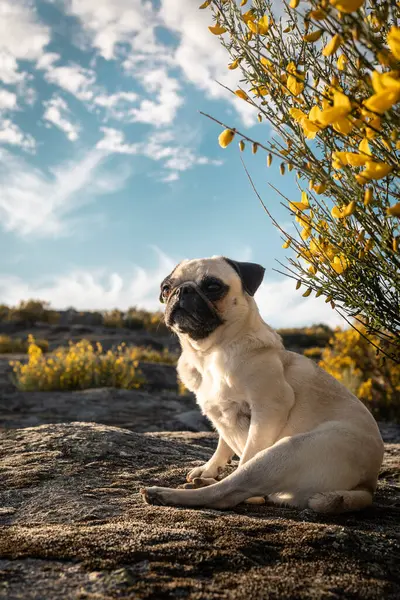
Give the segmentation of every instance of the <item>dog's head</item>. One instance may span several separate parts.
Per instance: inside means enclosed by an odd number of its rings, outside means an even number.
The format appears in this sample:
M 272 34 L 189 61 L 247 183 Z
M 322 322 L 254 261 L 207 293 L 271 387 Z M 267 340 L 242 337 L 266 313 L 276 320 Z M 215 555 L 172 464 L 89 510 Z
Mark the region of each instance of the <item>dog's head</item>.
M 262 281 L 265 269 L 259 264 L 235 261 L 218 256 L 205 259 L 184 260 L 163 281 L 161 285 L 160 301 L 166 304 L 165 317 L 166 325 L 177 333 L 186 335 L 193 340 L 203 340 L 212 334 L 215 330 L 244 317 L 253 305 L 249 300 L 255 293 Z

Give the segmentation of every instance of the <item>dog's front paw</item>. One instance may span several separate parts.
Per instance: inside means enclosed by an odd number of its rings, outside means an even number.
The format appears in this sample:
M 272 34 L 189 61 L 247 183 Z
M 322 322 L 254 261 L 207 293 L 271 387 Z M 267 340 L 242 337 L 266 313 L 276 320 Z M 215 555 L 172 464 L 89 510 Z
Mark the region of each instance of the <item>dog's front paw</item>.
M 194 468 L 188 473 L 186 478 L 188 482 L 193 482 L 196 478 L 207 479 L 212 479 L 216 480 L 217 477 L 223 472 L 223 468 L 219 466 L 209 465 L 207 463 L 199 467 Z

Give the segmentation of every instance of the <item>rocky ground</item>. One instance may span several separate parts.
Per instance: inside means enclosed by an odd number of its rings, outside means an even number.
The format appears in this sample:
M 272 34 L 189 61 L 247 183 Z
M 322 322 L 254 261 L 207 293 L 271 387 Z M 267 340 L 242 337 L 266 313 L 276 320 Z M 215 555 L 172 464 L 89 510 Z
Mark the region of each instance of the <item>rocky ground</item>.
M 178 396 L 174 368 L 161 365 L 146 365 L 147 389 L 131 391 L 108 389 L 73 392 L 22 393 L 15 390 L 9 380 L 8 356 L 0 361 L 0 598 L 29 600 L 179 598 L 207 599 L 344 598 L 392 599 L 400 597 L 400 428 L 392 424 L 380 424 L 386 444 L 386 454 L 374 505 L 363 513 L 324 518 L 314 513 L 273 506 L 242 505 L 231 511 L 201 510 L 148 506 L 142 500 L 138 489 L 150 485 L 178 486 L 184 482 L 187 471 L 207 460 L 216 444 L 216 437 L 198 411 L 192 396 Z

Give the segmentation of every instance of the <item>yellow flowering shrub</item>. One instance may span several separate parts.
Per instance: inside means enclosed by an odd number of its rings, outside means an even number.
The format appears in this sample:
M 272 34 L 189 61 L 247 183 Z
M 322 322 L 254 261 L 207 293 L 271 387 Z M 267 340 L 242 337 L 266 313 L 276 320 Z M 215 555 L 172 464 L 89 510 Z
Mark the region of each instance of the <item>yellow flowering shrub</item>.
M 304 297 L 316 293 L 349 318 L 361 316 L 369 331 L 385 340 L 385 331 L 393 334 L 384 351 L 390 356 L 400 360 L 400 219 L 399 175 L 400 171 L 400 49 L 399 4 L 394 0 L 304 0 L 273 4 L 268 0 L 256 0 L 245 2 L 212 0 L 199 7 L 210 11 L 216 23 L 209 31 L 218 36 L 227 53 L 227 68 L 241 70 L 241 88 L 232 91 L 237 97 L 236 102 L 245 102 L 255 108 L 260 127 L 272 126 L 262 132 L 263 144 L 233 126 L 214 119 L 224 130 L 219 137 L 219 144 L 225 149 L 236 136 L 241 151 L 245 151 L 244 140 L 267 153 L 267 166 L 271 165 L 273 156 L 277 157 L 281 175 L 293 172 L 297 177 L 300 198 L 284 198 L 288 210 L 295 223 L 297 234 L 288 233 L 271 215 L 265 203 L 266 212 L 280 231 L 289 256 L 286 274 L 295 279 Z M 277 4 L 285 14 L 274 15 Z
M 375 348 L 370 342 L 377 343 L 379 338 L 369 335 L 364 327 L 359 327 L 357 331 L 351 328 L 345 330 L 337 329 L 334 334 L 329 344 L 323 351 L 319 365 L 344 384 L 357 396 L 363 401 L 378 419 L 400 421 L 400 364 L 388 359 L 378 357 Z
M 25 364 L 19 361 L 9 363 L 13 368 L 15 385 L 20 389 L 25 391 L 74 390 L 98 387 L 115 387 L 129 389 L 139 388 L 145 381 L 138 368 L 138 362 L 137 353 L 124 345 L 119 346 L 117 350 L 104 353 L 100 344 L 92 345 L 88 340 L 83 340 L 75 344 L 71 343 L 68 348 L 60 348 L 50 355 L 44 356 L 42 350 L 35 342 L 33 336 L 29 336 L 28 360 Z
M 0 335 L 0 354 L 13 353 L 26 353 L 28 350 L 29 344 L 28 340 L 24 340 L 20 338 L 12 338 L 6 335 Z M 48 351 L 49 344 L 47 340 L 40 339 L 36 341 L 36 345 L 44 352 Z

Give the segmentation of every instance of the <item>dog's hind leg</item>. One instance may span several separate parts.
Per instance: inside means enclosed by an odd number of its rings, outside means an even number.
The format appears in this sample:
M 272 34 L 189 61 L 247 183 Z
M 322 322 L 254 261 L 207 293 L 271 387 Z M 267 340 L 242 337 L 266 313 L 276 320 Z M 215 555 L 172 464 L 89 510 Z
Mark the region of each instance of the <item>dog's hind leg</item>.
M 343 430 L 335 422 L 331 428 L 325 426 L 310 432 L 283 439 L 271 447 L 260 452 L 244 465 L 218 483 L 199 489 L 174 489 L 154 487 L 141 490 L 146 502 L 152 504 L 226 508 L 232 507 L 252 496 L 265 496 L 282 493 L 289 499 L 289 503 L 294 506 L 328 512 L 330 508 L 335 511 L 356 510 L 368 504 L 371 494 L 360 489 L 362 482 L 369 488 L 373 489 L 380 466 L 381 458 L 378 447 L 372 454 L 365 450 L 362 441 L 349 431 Z M 365 479 L 367 472 L 369 477 Z

